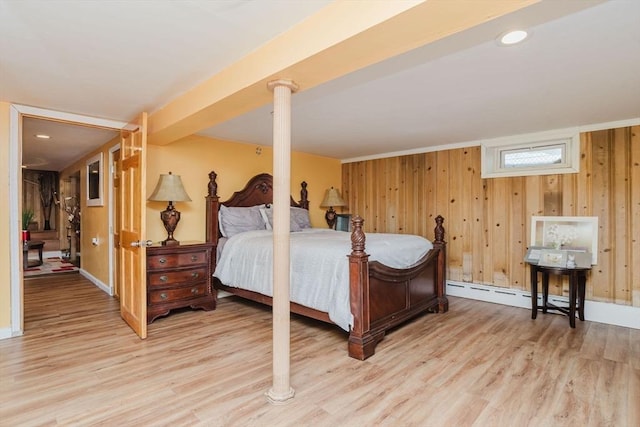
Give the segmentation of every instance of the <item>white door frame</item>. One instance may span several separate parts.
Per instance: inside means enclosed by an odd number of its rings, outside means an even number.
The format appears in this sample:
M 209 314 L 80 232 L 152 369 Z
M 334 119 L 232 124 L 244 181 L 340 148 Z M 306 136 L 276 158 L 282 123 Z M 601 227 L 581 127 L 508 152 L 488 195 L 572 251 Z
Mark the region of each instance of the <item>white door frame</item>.
M 19 336 L 24 334 L 23 282 L 20 241 L 19 232 L 20 214 L 22 207 L 21 186 L 22 143 L 21 126 L 23 116 L 57 120 L 84 125 L 95 126 L 117 130 L 126 128 L 127 122 L 105 119 L 16 104 L 11 104 L 10 113 L 9 136 L 9 217 L 11 226 L 9 234 L 10 238 L 10 277 L 11 299 L 10 303 L 11 311 L 11 336 Z M 112 265 L 112 254 L 109 253 L 109 265 Z M 109 287 L 113 287 L 112 281 Z
M 114 153 L 120 150 L 121 144 L 119 143 L 109 149 L 108 168 L 108 190 L 107 188 L 109 202 L 108 209 L 108 225 L 109 235 L 108 240 L 109 262 L 109 283 L 108 283 L 111 297 L 115 293 L 114 288 L 115 280 L 114 271 L 115 261 L 113 256 L 115 244 L 114 239 L 115 230 L 114 229 L 114 224 L 115 218 L 113 210 L 114 182 L 114 170 L 113 165 Z

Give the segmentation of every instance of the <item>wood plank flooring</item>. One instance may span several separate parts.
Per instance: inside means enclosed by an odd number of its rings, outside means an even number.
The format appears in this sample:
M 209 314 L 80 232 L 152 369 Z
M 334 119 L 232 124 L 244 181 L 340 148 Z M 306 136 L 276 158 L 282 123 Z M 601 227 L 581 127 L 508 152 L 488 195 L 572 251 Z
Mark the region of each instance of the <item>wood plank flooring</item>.
M 118 302 L 77 274 L 25 280 L 25 336 L 0 341 L 0 426 L 168 426 L 510 426 L 640 426 L 640 331 L 578 320 L 576 330 L 569 329 L 567 317 L 547 313 L 532 321 L 528 310 L 450 297 L 450 312 L 424 316 L 386 335 L 372 358 L 362 362 L 346 357 L 346 335 L 336 327 L 294 316 L 291 327 L 291 384 L 297 394 L 287 405 L 269 405 L 263 395 L 271 386 L 271 315 L 267 308 L 230 298 L 221 299 L 217 311 L 181 311 L 151 323 L 147 340 L 139 340 L 119 317 Z

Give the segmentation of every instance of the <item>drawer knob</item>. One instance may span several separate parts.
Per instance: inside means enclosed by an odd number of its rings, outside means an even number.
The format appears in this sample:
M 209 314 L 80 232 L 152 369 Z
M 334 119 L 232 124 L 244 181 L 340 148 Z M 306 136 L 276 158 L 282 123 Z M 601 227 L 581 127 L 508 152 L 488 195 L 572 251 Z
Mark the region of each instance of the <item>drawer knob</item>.
M 166 300 L 167 299 L 167 295 L 166 293 L 162 293 L 161 292 L 160 297 L 162 300 Z
M 159 261 L 160 264 L 165 264 L 167 262 L 166 258 L 160 258 Z
M 191 274 L 192 278 L 197 278 L 199 277 L 199 273 L 198 272 L 194 272 Z
M 198 256 L 196 255 L 192 255 L 191 257 L 191 261 L 195 261 L 194 262 L 198 260 Z
M 159 277 L 160 281 L 165 282 L 169 279 L 168 278 L 166 275 L 163 275 Z
M 197 292 L 199 292 L 197 288 L 192 288 L 191 291 L 191 293 L 195 295 L 199 293 Z

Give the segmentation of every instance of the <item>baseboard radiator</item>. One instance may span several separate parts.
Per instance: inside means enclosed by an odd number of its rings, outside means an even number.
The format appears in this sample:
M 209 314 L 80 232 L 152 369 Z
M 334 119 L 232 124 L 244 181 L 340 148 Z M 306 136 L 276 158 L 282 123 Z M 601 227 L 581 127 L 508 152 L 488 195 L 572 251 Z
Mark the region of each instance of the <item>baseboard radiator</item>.
M 531 295 L 530 291 L 455 281 L 447 281 L 447 295 L 457 297 L 466 298 L 516 307 L 531 310 Z M 640 329 L 640 307 L 635 307 L 617 304 L 599 302 L 586 300 L 585 305 L 585 320 L 637 329 Z M 549 303 L 561 306 L 568 306 L 568 296 L 549 295 Z M 539 305 L 543 300 L 539 291 L 538 298 Z

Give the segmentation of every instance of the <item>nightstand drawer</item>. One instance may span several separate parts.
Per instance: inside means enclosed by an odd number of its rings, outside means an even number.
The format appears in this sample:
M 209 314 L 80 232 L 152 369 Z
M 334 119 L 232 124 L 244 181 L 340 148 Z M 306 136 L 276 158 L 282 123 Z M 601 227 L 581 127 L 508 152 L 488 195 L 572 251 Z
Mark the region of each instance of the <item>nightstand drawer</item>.
M 158 272 L 148 272 L 148 286 L 164 286 L 178 284 L 183 284 L 192 282 L 205 280 L 209 269 L 205 266 L 193 268 L 185 270 Z
M 170 254 L 152 255 L 147 257 L 147 269 L 158 269 L 182 267 L 207 263 L 208 257 L 207 251 L 198 251 L 196 252 L 190 252 L 175 254 Z
M 206 282 L 202 282 L 194 285 L 180 288 L 175 288 L 163 290 L 155 290 L 149 292 L 149 304 L 168 303 L 180 300 L 185 300 L 191 298 L 198 298 L 207 295 L 208 291 Z

